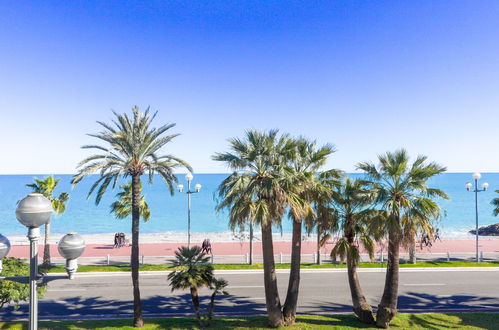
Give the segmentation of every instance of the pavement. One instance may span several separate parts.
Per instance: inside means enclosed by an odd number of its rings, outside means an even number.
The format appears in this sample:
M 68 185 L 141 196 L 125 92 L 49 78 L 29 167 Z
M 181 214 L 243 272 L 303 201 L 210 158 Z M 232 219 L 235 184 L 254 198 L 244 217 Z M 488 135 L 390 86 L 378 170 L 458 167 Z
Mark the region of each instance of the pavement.
M 482 311 L 499 312 L 499 291 L 496 284 L 499 277 L 499 269 L 495 268 L 427 268 L 401 269 L 399 292 L 399 311 L 404 312 L 457 312 Z M 80 319 L 130 317 L 133 312 L 130 273 L 81 273 L 73 280 L 55 280 L 49 283 L 47 292 L 39 305 L 40 319 Z M 311 269 L 302 271 L 298 313 L 316 314 L 351 313 L 351 300 L 346 271 L 342 269 Z M 259 270 L 216 271 L 216 276 L 228 279 L 230 296 L 218 297 L 215 313 L 219 315 L 257 315 L 265 313 L 265 299 L 263 283 L 263 272 Z M 166 278 L 168 272 L 140 272 L 141 295 L 145 317 L 192 316 L 190 297 L 188 290 L 172 292 Z M 362 286 L 369 303 L 376 307 L 379 302 L 383 288 L 385 269 L 360 269 L 359 275 Z M 19 310 L 15 311 L 10 307 L 4 308 L 0 313 L 0 319 L 24 319 L 27 315 L 27 307 L 25 303 Z M 285 299 L 289 270 L 277 270 L 279 289 L 282 303 Z M 202 297 L 202 305 L 207 306 L 210 292 L 204 288 L 200 293 Z
M 475 256 L 475 241 L 468 239 L 455 240 L 449 239 L 434 242 L 431 247 L 417 248 L 417 257 L 422 260 L 445 260 L 449 258 L 453 260 L 472 260 Z M 115 249 L 112 244 L 87 244 L 84 254 L 79 259 L 79 264 L 107 264 L 109 259 L 110 264 L 128 263 L 131 252 L 130 246 Z M 246 263 L 249 251 L 249 243 L 245 241 L 235 242 L 212 242 L 215 263 Z M 158 264 L 170 262 L 176 250 L 186 243 L 164 243 L 140 243 L 140 254 L 145 263 Z M 479 243 L 479 250 L 483 255 L 484 260 L 499 260 L 499 237 L 481 237 Z M 291 245 L 290 241 L 274 241 L 274 248 L 276 263 L 290 261 Z M 316 250 L 316 240 L 303 239 L 302 244 L 302 262 L 314 262 Z M 13 245 L 9 254 L 10 257 L 29 258 L 29 245 Z M 376 260 L 386 259 L 386 243 L 379 243 L 376 247 Z M 262 262 L 262 247 L 260 241 L 255 241 L 254 247 L 255 262 Z M 64 263 L 64 259 L 60 258 L 56 244 L 51 244 L 51 255 L 56 263 Z M 321 250 L 322 260 L 328 260 L 330 252 L 334 244 L 330 242 Z M 401 253 L 402 260 L 408 258 L 407 254 L 402 248 Z M 363 260 L 368 261 L 367 254 L 363 254 Z M 201 242 L 194 241 L 193 245 L 201 245 Z M 44 251 L 41 244 L 38 251 Z

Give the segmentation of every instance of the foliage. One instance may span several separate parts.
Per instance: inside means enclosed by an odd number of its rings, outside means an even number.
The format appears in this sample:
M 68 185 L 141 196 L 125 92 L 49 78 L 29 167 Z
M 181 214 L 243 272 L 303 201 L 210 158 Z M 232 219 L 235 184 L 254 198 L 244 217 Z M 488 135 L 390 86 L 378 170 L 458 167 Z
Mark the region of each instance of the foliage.
M 168 275 L 168 278 L 172 291 L 193 287 L 200 288 L 204 286 L 209 286 L 213 279 L 213 266 L 209 263 L 210 257 L 203 253 L 199 246 L 188 247 L 182 246 L 175 253 L 175 259 L 172 266 L 176 269 Z
M 497 197 L 493 199 L 491 203 L 494 207 L 493 214 L 495 216 L 499 216 L 499 197 Z M 499 194 L 499 190 L 494 191 Z
M 446 168 L 434 162 L 426 163 L 428 157 L 419 155 L 410 166 L 409 157 L 406 150 L 403 149 L 388 153 L 379 156 L 379 167 L 370 162 L 358 163 L 357 168 L 364 171 L 367 175 L 367 182 L 376 194 L 375 204 L 385 211 L 385 216 L 374 217 L 371 223 L 371 231 L 379 236 L 391 233 L 401 238 L 403 243 L 408 243 L 415 235 L 418 230 L 427 235 L 433 235 L 432 219 L 438 219 L 441 215 L 441 210 L 436 198 L 449 199 L 446 193 L 439 189 L 428 187 L 427 182 L 431 177 L 445 172 Z
M 7 304 L 13 305 L 16 310 L 19 306 L 19 303 L 25 301 L 29 301 L 29 284 L 23 284 L 12 281 L 0 280 L 0 310 Z M 3 270 L 0 274 L 2 276 L 29 276 L 30 271 L 29 268 L 29 264 L 25 263 L 22 259 L 14 258 L 3 258 Z M 41 298 L 46 290 L 46 286 L 43 284 L 38 286 L 38 290 L 37 290 L 39 298 Z
M 69 199 L 69 195 L 65 192 L 61 193 L 58 197 L 54 197 L 53 194 L 60 180 L 61 179 L 55 179 L 52 175 L 42 180 L 34 178 L 35 183 L 25 185 L 33 190 L 33 192 L 42 194 L 51 201 L 52 206 L 56 215 L 60 215 L 65 211 L 66 207 L 66 203 Z M 47 266 L 51 264 L 50 247 L 48 241 L 50 233 L 50 220 L 44 225 L 45 231 L 44 247 L 43 260 L 43 265 Z
M 220 278 L 218 279 L 214 277 L 214 267 L 209 263 L 210 257 L 203 253 L 199 246 L 188 247 L 182 246 L 175 253 L 175 259 L 172 266 L 175 270 L 170 273 L 167 278 L 170 281 L 171 291 L 186 289 L 190 289 L 193 306 L 195 310 L 197 320 L 201 327 L 207 326 L 211 323 L 213 314 L 215 300 L 216 296 L 221 294 L 228 295 L 228 293 L 225 289 L 228 283 L 225 279 Z M 198 288 L 207 287 L 213 290 L 210 301 L 209 311 L 207 315 L 201 316 L 198 295 Z
M 54 211 L 58 215 L 62 214 L 66 208 L 66 203 L 69 198 L 69 194 L 64 192 L 60 193 L 58 197 L 54 197 L 53 193 L 61 179 L 55 179 L 52 175 L 42 180 L 34 178 L 35 183 L 25 185 L 33 190 L 33 192 L 42 194 L 51 201 Z
M 360 244 L 367 251 L 371 260 L 374 260 L 374 243 L 370 234 L 367 229 L 371 219 L 378 213 L 370 208 L 371 204 L 375 197 L 374 192 L 367 187 L 365 183 L 359 180 L 353 180 L 349 178 L 345 178 L 340 186 L 337 186 L 332 196 L 332 206 L 335 210 L 337 218 L 341 225 L 341 237 L 336 243 L 331 252 L 332 261 L 336 261 L 338 256 L 342 262 L 348 254 L 355 265 L 360 261 Z
M 116 194 L 117 200 L 111 204 L 111 211 L 117 218 L 122 219 L 126 218 L 132 214 L 132 182 L 127 183 L 121 186 L 122 191 Z M 145 200 L 144 196 L 141 194 L 139 204 L 140 202 L 140 215 L 146 222 L 150 219 L 151 213 L 149 206 Z M 140 195 L 142 192 L 142 184 L 139 185 Z
M 236 138 L 229 140 L 231 152 L 217 153 L 213 156 L 214 160 L 224 162 L 233 172 L 220 185 L 218 189 L 218 198 L 217 211 L 228 209 L 230 225 L 233 229 L 237 224 L 244 223 L 249 219 L 254 219 L 256 224 L 261 226 L 280 225 L 287 208 L 298 217 L 303 217 L 307 215 L 309 210 L 297 192 L 300 181 L 291 167 L 289 161 L 295 153 L 295 143 L 286 133 L 278 137 L 278 130 L 272 130 L 268 132 L 261 132 L 254 130 L 246 131 L 246 136 L 244 140 Z
M 88 134 L 106 143 L 106 147 L 98 145 L 86 145 L 81 147 L 85 149 L 97 150 L 99 153 L 86 158 L 78 164 L 78 172 L 72 179 L 73 186 L 77 184 L 86 176 L 97 172 L 101 177 L 93 184 L 89 192 L 89 198 L 97 188 L 95 201 L 97 205 L 111 183 L 114 189 L 119 177 L 147 174 L 149 183 L 152 183 L 155 172 L 162 178 L 167 185 L 171 194 L 174 195 L 174 184 L 178 178 L 174 175 L 173 170 L 179 167 L 184 167 L 191 171 L 193 170 L 188 163 L 172 155 L 158 155 L 159 151 L 180 134 L 163 135 L 176 124 L 167 124 L 156 128 L 150 127 L 158 112 L 151 115 L 148 109 L 142 114 L 137 106 L 131 110 L 134 116 L 130 118 L 127 114 L 120 114 L 113 112 L 115 116 L 113 122 L 114 126 L 98 121 L 98 123 L 105 129 L 98 134 Z

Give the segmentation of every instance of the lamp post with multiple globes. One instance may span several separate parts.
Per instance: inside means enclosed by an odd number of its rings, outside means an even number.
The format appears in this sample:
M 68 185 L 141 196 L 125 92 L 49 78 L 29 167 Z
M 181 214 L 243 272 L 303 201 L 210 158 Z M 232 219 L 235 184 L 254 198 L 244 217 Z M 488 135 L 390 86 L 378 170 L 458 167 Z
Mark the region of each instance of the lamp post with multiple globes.
M 193 174 L 189 173 L 185 176 L 186 182 L 187 180 L 188 186 L 187 191 L 183 192 L 184 185 L 180 184 L 178 185 L 178 189 L 180 193 L 184 193 L 187 194 L 188 198 L 188 248 L 190 248 L 191 235 L 190 231 L 191 227 L 191 194 L 198 193 L 199 193 L 201 188 L 201 184 L 196 184 L 195 186 L 195 190 L 191 192 L 191 183 L 193 179 Z
M 30 272 L 29 277 L 23 276 L 18 276 L 0 277 L 0 280 L 14 281 L 20 283 L 29 283 L 30 287 L 29 316 L 29 330 L 35 330 L 38 328 L 38 308 L 37 285 L 38 281 L 47 281 L 64 278 L 60 276 L 50 276 L 50 279 L 38 274 L 38 240 L 40 237 L 40 227 L 48 222 L 53 211 L 52 205 L 49 199 L 38 193 L 31 193 L 20 201 L 16 210 L 16 217 L 19 222 L 28 228 L 28 238 L 30 242 Z M 62 238 L 58 245 L 59 253 L 67 260 L 65 268 L 70 279 L 74 279 L 74 274 L 77 269 L 77 258 L 82 254 L 85 247 L 85 243 L 82 237 L 75 233 L 69 233 Z M 0 234 L 0 275 L 2 271 L 2 258 L 6 257 L 10 250 L 10 243 L 8 238 Z
M 490 185 L 486 182 L 485 181 L 482 185 L 482 189 L 478 189 L 478 182 L 481 178 L 481 174 L 477 172 L 473 173 L 472 177 L 474 181 L 474 186 L 474 190 L 470 190 L 473 186 L 471 182 L 466 183 L 466 188 L 467 190 L 475 193 L 475 205 L 476 225 L 476 229 L 475 233 L 476 239 L 476 261 L 479 262 L 479 251 L 478 222 L 478 193 L 486 191 Z

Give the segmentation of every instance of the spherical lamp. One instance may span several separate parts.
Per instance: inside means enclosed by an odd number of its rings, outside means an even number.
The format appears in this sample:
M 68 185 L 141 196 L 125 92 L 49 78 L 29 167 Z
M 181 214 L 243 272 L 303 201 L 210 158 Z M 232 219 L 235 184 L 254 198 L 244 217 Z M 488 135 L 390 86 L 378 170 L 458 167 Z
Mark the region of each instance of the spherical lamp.
M 53 211 L 52 203 L 46 197 L 41 194 L 37 193 L 31 193 L 20 201 L 17 207 L 16 212 L 16 217 L 19 222 L 25 226 L 29 228 L 38 228 L 48 222 Z
M 58 244 L 58 250 L 60 255 L 66 259 L 66 270 L 69 276 L 69 280 L 74 278 L 74 274 L 78 268 L 77 263 L 77 258 L 81 256 L 85 248 L 85 243 L 82 236 L 76 233 L 68 233 L 62 238 Z
M 8 254 L 10 250 L 11 244 L 10 246 L 10 242 L 7 237 L 4 236 L 0 234 L 0 274 L 2 271 L 2 261 L 1 259 L 6 257 Z

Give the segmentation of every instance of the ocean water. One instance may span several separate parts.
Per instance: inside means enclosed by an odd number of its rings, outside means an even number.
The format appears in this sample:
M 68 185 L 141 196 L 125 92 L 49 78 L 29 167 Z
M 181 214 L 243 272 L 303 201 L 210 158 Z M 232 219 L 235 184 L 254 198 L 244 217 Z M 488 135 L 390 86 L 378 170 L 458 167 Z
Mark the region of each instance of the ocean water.
M 130 219 L 116 219 L 110 212 L 110 204 L 115 200 L 115 196 L 119 189 L 107 191 L 99 206 L 95 205 L 93 197 L 87 200 L 87 192 L 97 176 L 84 179 L 78 186 L 72 189 L 70 183 L 71 175 L 54 175 L 61 180 L 55 193 L 68 192 L 70 196 L 65 213 L 52 219 L 52 232 L 59 234 L 75 231 L 79 233 L 88 234 L 130 232 L 131 223 Z M 445 216 L 437 224 L 444 236 L 451 237 L 466 236 L 467 232 L 475 227 L 474 194 L 465 190 L 465 183 L 471 180 L 471 173 L 446 173 L 432 179 L 430 186 L 442 189 L 451 197 L 451 201 L 440 201 Z M 147 184 L 145 179 L 143 184 L 144 195 L 152 211 L 151 221 L 141 224 L 141 232 L 146 233 L 175 232 L 187 232 L 187 195 L 176 192 L 173 197 L 159 177 L 155 177 L 153 185 Z M 215 209 L 216 203 L 215 193 L 219 184 L 228 174 L 195 174 L 192 185 L 200 183 L 202 188 L 200 193 L 192 194 L 191 223 L 191 232 L 229 232 L 226 212 L 217 213 Z M 0 175 L 0 233 L 7 235 L 26 235 L 26 230 L 15 218 L 16 202 L 31 191 L 25 185 L 32 182 L 34 177 L 43 179 L 46 175 Z M 490 201 L 499 195 L 493 191 L 499 190 L 499 173 L 484 173 L 480 182 L 487 182 L 491 185 L 488 191 L 479 193 L 479 225 L 486 225 L 499 222 L 499 218 L 493 217 Z M 283 232 L 291 232 L 290 221 L 284 220 L 282 228 Z M 179 175 L 179 182 L 187 186 L 183 175 Z M 359 173 L 350 175 L 358 178 Z

